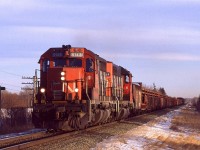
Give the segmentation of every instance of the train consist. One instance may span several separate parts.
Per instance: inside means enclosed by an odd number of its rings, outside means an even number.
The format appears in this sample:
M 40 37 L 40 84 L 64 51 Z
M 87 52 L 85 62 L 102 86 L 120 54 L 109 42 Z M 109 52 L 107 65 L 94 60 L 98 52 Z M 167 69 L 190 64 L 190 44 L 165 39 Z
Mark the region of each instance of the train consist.
M 40 68 L 40 81 L 37 81 L 36 91 L 32 116 L 33 123 L 36 127 L 59 130 L 83 129 L 90 126 L 122 119 L 132 116 L 139 113 L 162 109 L 183 104 L 184 100 L 180 98 L 173 98 L 154 90 L 150 90 L 143 87 L 142 83 L 132 83 L 132 76 L 131 72 L 124 68 L 102 58 L 100 56 L 85 48 L 72 47 L 69 45 L 64 45 L 59 48 L 51 48 L 41 55 L 39 60 Z

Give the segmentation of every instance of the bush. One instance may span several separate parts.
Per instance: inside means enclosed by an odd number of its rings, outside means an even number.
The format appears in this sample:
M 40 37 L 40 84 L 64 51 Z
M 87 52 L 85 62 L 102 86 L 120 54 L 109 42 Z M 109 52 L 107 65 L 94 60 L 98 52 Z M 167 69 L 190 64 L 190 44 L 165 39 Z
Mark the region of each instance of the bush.
M 196 97 L 191 100 L 191 104 L 195 107 L 196 107 L 197 111 L 199 111 L 200 113 L 200 95 L 198 98 Z
M 200 96 L 197 101 L 196 106 L 197 109 L 200 113 Z
M 10 109 L 1 109 L 0 116 L 0 134 L 2 134 L 18 132 L 30 129 L 31 128 L 33 128 L 31 121 L 31 117 L 29 109 L 25 108 L 12 108 Z

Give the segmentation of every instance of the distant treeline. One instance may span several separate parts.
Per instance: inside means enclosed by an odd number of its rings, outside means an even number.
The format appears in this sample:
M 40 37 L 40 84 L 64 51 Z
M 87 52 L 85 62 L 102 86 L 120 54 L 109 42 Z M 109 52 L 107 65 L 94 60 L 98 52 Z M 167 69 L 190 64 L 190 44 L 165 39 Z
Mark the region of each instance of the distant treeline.
M 32 91 L 24 90 L 18 93 L 12 93 L 8 91 L 2 91 L 1 100 L 1 107 L 7 109 L 19 107 L 28 108 L 32 107 L 31 106 L 31 102 L 33 98 L 33 96 Z
M 5 134 L 18 132 L 25 131 L 29 129 L 33 128 L 33 126 L 31 122 L 31 115 L 32 109 L 29 108 L 17 107 L 13 108 L 7 109 L 1 109 L 0 112 L 0 134 Z
M 5 90 L 1 92 L 1 100 L 0 119 L 0 134 L 14 133 L 17 132 L 25 131 L 29 129 L 33 128 L 33 126 L 31 122 L 31 113 L 32 109 L 31 108 L 31 104 L 33 97 L 32 91 L 28 90 L 23 90 L 18 93 L 13 93 Z
M 192 101 L 193 107 L 194 105 L 199 112 L 200 112 L 200 96 L 197 98 L 193 98 Z

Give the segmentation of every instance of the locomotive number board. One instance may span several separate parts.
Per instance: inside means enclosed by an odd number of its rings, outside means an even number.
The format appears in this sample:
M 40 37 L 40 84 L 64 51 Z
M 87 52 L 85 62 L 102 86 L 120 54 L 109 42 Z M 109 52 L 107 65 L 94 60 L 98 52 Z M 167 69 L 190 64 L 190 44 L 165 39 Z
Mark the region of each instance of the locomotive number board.
M 61 52 L 54 52 L 53 54 L 52 52 L 52 57 L 63 57 L 63 53 Z
M 83 57 L 83 53 L 79 52 L 71 52 L 70 55 L 72 57 Z

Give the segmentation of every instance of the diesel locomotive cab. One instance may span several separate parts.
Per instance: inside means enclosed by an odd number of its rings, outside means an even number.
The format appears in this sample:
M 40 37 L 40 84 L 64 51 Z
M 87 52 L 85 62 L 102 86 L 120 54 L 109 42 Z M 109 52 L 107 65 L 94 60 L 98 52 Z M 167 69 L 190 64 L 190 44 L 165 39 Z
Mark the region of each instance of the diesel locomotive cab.
M 67 101 L 82 100 L 85 94 L 82 89 L 85 89 L 87 85 L 88 87 L 86 88 L 91 88 L 94 80 L 94 61 L 92 57 L 88 55 L 88 54 L 84 48 L 72 48 L 68 46 L 61 48 L 52 48 L 42 55 L 40 61 L 39 61 L 42 69 L 41 74 L 41 85 L 40 87 L 46 91 L 46 102 L 51 102 L 55 103 L 59 101 Z M 83 81 L 86 81 L 87 80 L 87 84 Z

